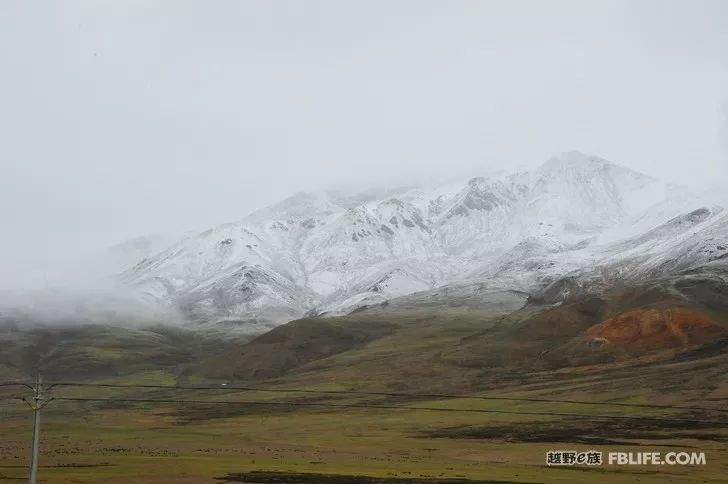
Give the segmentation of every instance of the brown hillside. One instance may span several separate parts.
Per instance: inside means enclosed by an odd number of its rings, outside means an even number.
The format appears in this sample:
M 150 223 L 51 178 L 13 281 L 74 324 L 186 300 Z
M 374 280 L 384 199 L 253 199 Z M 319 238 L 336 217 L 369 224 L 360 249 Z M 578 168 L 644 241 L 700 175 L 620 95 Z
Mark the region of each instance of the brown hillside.
M 586 336 L 590 341 L 603 345 L 616 346 L 629 351 L 646 352 L 667 349 L 675 349 L 704 344 L 726 336 L 726 330 L 719 326 L 706 314 L 698 310 L 681 307 L 660 308 L 636 309 L 625 312 L 594 326 L 587 331 Z

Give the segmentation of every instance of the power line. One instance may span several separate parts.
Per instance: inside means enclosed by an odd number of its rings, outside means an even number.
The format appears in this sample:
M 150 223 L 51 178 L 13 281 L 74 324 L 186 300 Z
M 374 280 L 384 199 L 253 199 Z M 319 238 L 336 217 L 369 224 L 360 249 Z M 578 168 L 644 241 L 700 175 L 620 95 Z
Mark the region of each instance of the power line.
M 204 386 L 179 386 L 144 384 L 114 384 L 67 382 L 56 382 L 48 384 L 50 389 L 55 386 L 76 387 L 129 388 L 180 390 L 244 391 L 250 392 L 297 393 L 333 395 L 372 396 L 413 398 L 444 399 L 473 399 L 489 401 L 510 401 L 536 403 L 548 403 L 627 407 L 678 410 L 689 410 L 728 413 L 728 409 L 688 406 L 678 406 L 651 404 L 644 404 L 613 402 L 595 402 L 538 398 L 490 396 L 459 394 L 429 394 L 390 392 L 373 392 L 349 390 L 321 390 L 282 388 L 240 387 L 232 386 L 217 387 Z
M 33 390 L 35 388 L 31 385 L 23 382 L 6 382 L 4 383 L 0 383 L 0 387 L 8 387 L 19 386 L 23 386 L 29 389 Z
M 309 402 L 279 401 L 217 400 L 163 399 L 129 398 L 58 397 L 50 397 L 48 401 L 105 402 L 152 403 L 191 404 L 209 404 L 275 406 L 291 406 L 337 408 L 407 410 L 422 411 L 500 414 L 513 415 L 572 417 L 590 419 L 650 420 L 667 422 L 698 423 L 712 424 L 724 426 L 728 423 L 724 422 L 698 419 L 633 416 L 611 415 L 596 415 L 556 412 L 534 412 L 512 411 L 489 409 L 462 409 L 431 407 L 409 407 L 392 405 L 370 404 L 352 404 Z M 19 396 L 0 398 L 0 400 L 24 400 Z
M 696 419 L 687 419 L 656 417 L 610 415 L 591 415 L 555 412 L 528 412 L 486 409 L 462 409 L 431 407 L 408 407 L 392 405 L 366 404 L 351 404 L 311 402 L 271 401 L 241 401 L 160 399 L 105 398 L 75 397 L 52 397 L 51 400 L 72 401 L 150 403 L 195 404 L 255 405 L 260 406 L 294 406 L 336 408 L 371 409 L 404 410 L 442 412 L 494 414 L 540 416 L 550 416 L 571 417 L 591 419 L 649 420 L 666 422 L 695 423 L 713 424 L 723 426 L 728 422 L 724 422 Z
M 183 391 L 234 391 L 285 393 L 298 393 L 328 395 L 376 396 L 442 399 L 474 399 L 488 401 L 511 401 L 535 403 L 560 403 L 588 405 L 681 410 L 694 410 L 712 412 L 728 412 L 728 410 L 703 407 L 648 404 L 637 404 L 614 402 L 594 402 L 537 398 L 490 396 L 459 394 L 422 394 L 395 392 L 372 392 L 348 390 L 321 390 L 282 388 L 241 387 L 233 386 L 218 387 L 206 386 L 179 386 L 144 384 L 122 384 L 71 382 L 51 382 L 47 388 L 58 387 L 86 387 L 111 388 L 156 389 Z M 434 407 L 409 407 L 375 404 L 342 404 L 330 403 L 262 401 L 233 401 L 158 399 L 100 398 L 81 397 L 55 397 L 54 400 L 78 401 L 112 401 L 161 403 L 221 404 L 272 405 L 310 406 L 342 408 L 406 409 L 432 411 L 452 412 L 499 413 L 519 415 L 563 416 L 568 417 L 599 418 L 641 419 L 646 417 L 625 416 L 589 415 L 566 413 L 542 412 L 520 412 L 500 410 L 474 409 L 446 409 Z M 725 423 L 691 419 L 672 419 L 656 417 L 649 417 L 655 420 L 714 423 L 722 425 Z M 23 383 L 11 383 L 3 385 L 21 385 L 31 387 Z

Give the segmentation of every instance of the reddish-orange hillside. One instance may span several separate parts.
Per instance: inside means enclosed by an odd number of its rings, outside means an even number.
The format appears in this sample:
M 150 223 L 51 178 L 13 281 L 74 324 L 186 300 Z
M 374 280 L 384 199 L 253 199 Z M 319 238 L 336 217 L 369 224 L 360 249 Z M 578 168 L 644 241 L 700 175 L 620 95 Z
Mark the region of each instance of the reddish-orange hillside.
M 648 351 L 684 347 L 708 343 L 718 338 L 726 336 L 726 330 L 719 326 L 707 315 L 699 311 L 682 307 L 672 307 L 665 309 L 637 309 L 620 314 L 593 327 L 587 331 L 587 337 L 593 341 L 599 341 L 607 345 L 612 345 L 631 350 Z

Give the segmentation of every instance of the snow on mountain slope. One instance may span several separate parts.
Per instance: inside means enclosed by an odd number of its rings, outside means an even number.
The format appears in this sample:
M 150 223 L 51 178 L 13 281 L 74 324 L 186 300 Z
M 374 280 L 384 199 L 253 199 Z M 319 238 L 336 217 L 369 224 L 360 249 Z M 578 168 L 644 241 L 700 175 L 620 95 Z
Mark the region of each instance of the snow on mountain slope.
M 346 289 L 386 267 L 394 260 L 401 261 L 409 259 L 428 260 L 441 252 L 432 237 L 432 230 L 415 207 L 398 199 L 389 199 L 379 202 L 373 202 L 345 211 L 322 227 L 304 242 L 301 252 L 301 258 L 312 288 L 325 297 Z
M 107 273 L 125 269 L 134 264 L 147 257 L 153 256 L 168 246 L 176 243 L 179 239 L 181 235 L 167 234 L 153 234 L 149 235 L 136 237 L 115 245 L 107 249 L 103 255 L 96 258 L 104 261 L 111 266 L 107 268 Z
M 619 267 L 623 276 L 635 279 L 657 277 L 709 266 L 728 266 L 728 216 L 723 208 L 715 206 L 701 208 L 674 218 L 644 234 L 613 245 L 606 251 L 607 257 L 602 264 Z
M 719 242 L 706 246 L 708 236 L 721 241 L 720 207 L 710 208 L 675 220 L 679 209 L 690 205 L 690 197 L 652 178 L 596 157 L 570 152 L 551 159 L 532 172 L 478 178 L 436 186 L 370 190 L 359 194 L 331 191 L 298 194 L 239 220 L 182 240 L 122 273 L 122 280 L 147 298 L 180 310 L 198 322 L 233 321 L 249 322 L 253 332 L 306 314 L 340 313 L 405 295 L 427 291 L 450 284 L 479 283 L 491 288 L 531 292 L 563 275 L 599 264 L 617 264 L 631 259 L 633 270 L 643 273 L 687 267 L 694 263 L 707 263 L 719 253 Z M 673 265 L 644 266 L 644 254 L 671 254 Z M 701 235 L 687 234 L 697 226 Z M 692 262 L 681 260 L 681 253 Z
M 577 236 L 599 232 L 622 222 L 626 217 L 640 209 L 654 197 L 655 187 L 660 187 L 660 183 L 650 177 L 611 163 L 598 157 L 587 156 L 577 152 L 570 152 L 549 160 L 534 172 L 523 176 L 525 183 L 529 187 L 525 209 L 519 212 L 527 224 L 542 223 L 552 231 L 562 231 Z
M 476 257 L 491 253 L 511 241 L 511 222 L 516 214 L 519 200 L 516 193 L 502 181 L 475 178 L 470 180 L 462 190 L 444 204 L 435 221 L 436 235 L 439 245 L 452 255 L 460 255 L 466 257 Z

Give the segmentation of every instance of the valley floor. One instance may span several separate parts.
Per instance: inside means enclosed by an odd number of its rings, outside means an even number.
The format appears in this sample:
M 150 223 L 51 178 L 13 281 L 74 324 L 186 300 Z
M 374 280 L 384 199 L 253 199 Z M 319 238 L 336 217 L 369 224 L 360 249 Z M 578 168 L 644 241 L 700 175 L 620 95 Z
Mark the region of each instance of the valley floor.
M 401 406 L 458 409 L 485 409 L 506 412 L 578 414 L 585 417 L 379 409 L 343 409 L 242 405 L 188 405 L 137 403 L 52 402 L 44 413 L 40 482 L 66 483 L 117 482 L 161 483 L 224 482 L 601 482 L 728 482 L 728 416 L 724 404 L 727 389 L 723 383 L 700 402 L 685 393 L 663 401 L 665 405 L 715 408 L 712 412 L 671 408 L 647 408 L 497 400 L 491 401 L 469 398 L 399 402 Z M 556 374 L 551 381 L 535 379 L 486 394 L 503 397 L 590 401 L 614 400 L 614 388 L 640 389 L 622 402 L 635 403 L 654 401 L 649 385 L 640 386 L 640 382 L 662 378 L 666 383 L 678 374 L 700 374 L 695 363 L 644 367 L 639 373 L 603 372 L 597 375 L 570 375 L 568 384 Z M 594 450 L 606 452 L 638 452 L 705 451 L 707 466 L 648 466 L 546 467 L 545 458 L 549 450 Z M 31 424 L 30 414 L 23 404 L 3 401 L 0 410 L 0 480 L 11 482 L 25 479 Z M 67 389 L 54 391 L 55 395 L 166 399 L 191 398 L 176 391 L 152 390 Z M 312 402 L 314 397 L 291 394 L 209 392 L 202 397 L 217 400 L 278 400 Z M 315 402 L 393 404 L 393 398 L 350 396 L 322 400 L 319 395 Z M 644 417 L 636 420 L 600 418 L 606 416 Z M 148 375 L 146 381 L 162 381 L 163 375 Z

